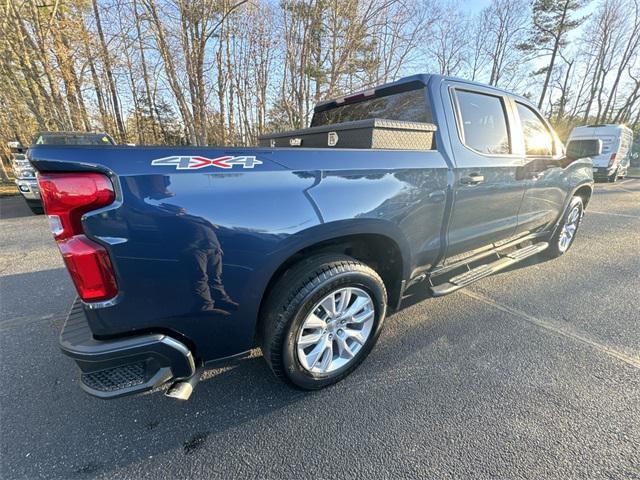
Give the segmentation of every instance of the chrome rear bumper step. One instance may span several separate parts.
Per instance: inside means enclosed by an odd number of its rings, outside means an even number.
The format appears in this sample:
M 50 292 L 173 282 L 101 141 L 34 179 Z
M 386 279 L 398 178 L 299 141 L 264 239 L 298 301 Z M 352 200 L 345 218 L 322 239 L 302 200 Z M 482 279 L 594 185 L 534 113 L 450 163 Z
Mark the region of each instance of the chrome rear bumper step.
M 174 338 L 164 334 L 145 334 L 130 336 L 109 340 L 98 340 L 94 338 L 81 303 L 77 298 L 71 309 L 60 335 L 60 346 L 64 354 L 74 359 L 81 371 L 80 386 L 89 394 L 100 398 L 107 399 L 148 391 L 160 386 L 171 380 L 190 379 L 197 371 L 193 355 L 186 345 Z

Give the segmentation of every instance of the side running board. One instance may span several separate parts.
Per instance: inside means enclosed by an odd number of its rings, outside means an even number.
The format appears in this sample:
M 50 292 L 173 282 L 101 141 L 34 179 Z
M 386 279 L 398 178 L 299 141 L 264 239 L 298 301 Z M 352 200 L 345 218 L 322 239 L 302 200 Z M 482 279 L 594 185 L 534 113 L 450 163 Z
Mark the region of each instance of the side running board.
M 545 242 L 540 242 L 516 250 L 503 256 L 497 260 L 490 263 L 480 265 L 463 273 L 453 277 L 443 283 L 429 287 L 434 298 L 446 295 L 469 285 L 482 278 L 484 278 L 545 250 L 549 245 Z

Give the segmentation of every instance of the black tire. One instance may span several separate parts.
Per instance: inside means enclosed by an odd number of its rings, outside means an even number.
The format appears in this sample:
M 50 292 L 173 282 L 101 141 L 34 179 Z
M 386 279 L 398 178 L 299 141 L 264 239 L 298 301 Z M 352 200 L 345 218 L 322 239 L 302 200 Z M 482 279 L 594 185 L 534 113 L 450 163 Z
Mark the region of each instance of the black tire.
M 617 168 L 615 172 L 607 178 L 607 179 L 609 183 L 613 183 L 617 182 L 618 178 L 619 169 Z
M 548 258 L 555 258 L 559 257 L 568 251 L 575 241 L 576 236 L 583 218 L 584 212 L 584 207 L 582 198 L 578 196 L 574 196 L 570 201 L 560 221 L 556 230 L 550 238 L 549 241 L 549 247 L 544 251 L 544 255 Z M 575 230 L 568 244 L 564 248 L 561 244 L 561 238 L 563 234 L 563 227 L 567 225 L 568 221 L 575 209 L 578 209 L 578 214 L 577 221 L 575 225 Z
M 42 203 L 39 201 L 34 201 L 26 200 L 27 205 L 33 214 L 38 215 L 44 214 L 44 209 Z
M 382 328 L 386 312 L 387 295 L 384 283 L 378 274 L 368 266 L 348 256 L 333 254 L 320 254 L 302 261 L 286 272 L 273 288 L 262 313 L 261 335 L 263 355 L 274 374 L 297 388 L 308 390 L 316 390 L 340 381 L 348 375 L 364 360 L 375 344 Z M 298 358 L 296 342 L 305 319 L 317 303 L 332 292 L 344 287 L 354 287 L 365 291 L 371 299 L 374 307 L 374 322 L 370 334 L 360 349 L 348 363 L 341 368 L 329 373 L 315 373 L 304 368 Z

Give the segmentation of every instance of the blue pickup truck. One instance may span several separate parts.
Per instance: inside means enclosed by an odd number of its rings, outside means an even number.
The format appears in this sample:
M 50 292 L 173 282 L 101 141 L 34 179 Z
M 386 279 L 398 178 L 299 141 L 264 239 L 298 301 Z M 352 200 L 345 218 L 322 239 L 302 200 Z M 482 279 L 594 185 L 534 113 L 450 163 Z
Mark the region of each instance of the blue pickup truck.
M 301 389 L 318 389 L 343 379 L 365 359 L 380 334 L 387 312 L 399 308 L 407 287 L 424 288 L 434 297 L 445 295 L 532 256 L 558 257 L 566 252 L 574 240 L 593 189 L 591 156 L 600 153 L 586 149 L 568 155 L 547 121 L 527 99 L 486 85 L 435 75 L 417 75 L 317 105 L 310 130 L 316 140 L 326 134 L 327 145 L 305 148 L 305 129 L 289 136 L 290 146 L 273 148 L 77 146 L 37 145 L 28 150 L 38 178 L 51 229 L 78 293 L 60 337 L 61 349 L 80 366 L 82 388 L 96 397 L 109 398 L 146 391 L 168 383 L 167 395 L 188 399 L 204 368 L 259 346 L 275 375 Z M 379 120 L 425 125 L 430 141 L 400 148 L 391 139 L 389 148 L 348 148 L 337 142 L 348 122 L 372 121 L 374 130 Z

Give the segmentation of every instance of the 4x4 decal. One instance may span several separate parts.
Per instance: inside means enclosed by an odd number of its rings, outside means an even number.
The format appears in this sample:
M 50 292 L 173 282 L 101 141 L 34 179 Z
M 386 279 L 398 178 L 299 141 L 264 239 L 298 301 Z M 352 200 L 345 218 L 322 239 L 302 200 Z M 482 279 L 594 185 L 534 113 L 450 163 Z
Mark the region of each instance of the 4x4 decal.
M 186 170 L 199 169 L 210 166 L 226 169 L 229 169 L 236 165 L 240 165 L 244 168 L 252 168 L 263 163 L 254 156 L 224 156 L 211 159 L 200 156 L 170 156 L 152 160 L 151 166 L 174 166 L 178 170 Z

